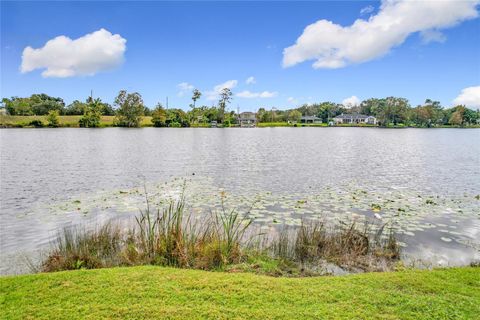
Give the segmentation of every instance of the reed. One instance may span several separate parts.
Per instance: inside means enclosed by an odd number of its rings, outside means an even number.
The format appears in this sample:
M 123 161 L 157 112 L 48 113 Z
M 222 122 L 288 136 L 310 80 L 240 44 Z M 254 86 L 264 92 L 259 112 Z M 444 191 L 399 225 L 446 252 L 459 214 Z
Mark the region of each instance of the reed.
M 330 263 L 351 271 L 361 270 L 378 271 L 389 269 L 400 257 L 400 251 L 394 233 L 390 230 L 386 235 L 386 226 L 382 226 L 374 233 L 370 231 L 371 225 L 366 224 L 360 227 L 354 223 L 331 226 L 324 220 L 304 222 L 298 228 L 281 230 L 276 237 L 252 232 L 252 219 L 248 218 L 248 212 L 225 208 L 223 198 L 221 208 L 199 218 L 186 209 L 185 197 L 182 193 L 178 200 L 171 200 L 166 207 L 152 209 L 146 194 L 146 209 L 141 210 L 130 227 L 121 229 L 118 225 L 109 223 L 91 230 L 83 228 L 66 228 L 60 233 L 51 250 L 41 265 L 41 271 L 55 271 L 85 268 L 101 268 L 119 266 L 144 265 L 145 264 L 209 270 L 248 270 L 275 275 L 306 275 L 317 274 L 315 266 L 325 263 Z

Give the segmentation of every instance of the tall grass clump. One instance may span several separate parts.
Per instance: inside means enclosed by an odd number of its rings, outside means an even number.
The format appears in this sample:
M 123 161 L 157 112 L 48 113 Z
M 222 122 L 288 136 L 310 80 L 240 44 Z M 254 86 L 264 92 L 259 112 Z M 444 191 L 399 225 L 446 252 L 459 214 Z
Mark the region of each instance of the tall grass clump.
M 111 222 L 91 230 L 83 228 L 66 228 L 60 233 L 51 250 L 41 265 L 41 271 L 53 271 L 139 265 L 154 265 L 209 270 L 250 271 L 275 275 L 308 275 L 319 274 L 317 267 L 328 263 L 349 271 L 380 271 L 392 269 L 392 264 L 400 258 L 399 247 L 395 236 L 391 230 L 386 235 L 386 226 L 380 227 L 376 232 L 372 232 L 371 225 L 344 224 L 331 226 L 324 220 L 304 222 L 297 228 L 281 230 L 276 237 L 272 238 L 252 231 L 252 221 L 246 212 L 225 208 L 223 193 L 220 210 L 213 210 L 210 214 L 194 215 L 187 209 L 184 193 L 176 200 L 171 200 L 166 206 L 152 209 L 146 193 L 146 208 L 139 213 L 128 227 L 121 228 Z
M 41 270 L 45 272 L 78 269 L 85 268 L 89 269 L 94 268 L 99 268 L 118 265 L 120 264 L 120 254 L 123 244 L 123 236 L 120 228 L 116 225 L 108 223 L 99 228 L 88 230 L 84 228 L 74 227 L 64 228 L 59 234 L 55 242 L 51 251 L 41 265 Z
M 246 256 L 244 248 L 245 234 L 251 223 L 250 219 L 236 210 L 226 210 L 223 204 L 223 196 L 221 210 L 213 212 L 209 215 L 200 216 L 201 220 L 187 212 L 183 193 L 178 200 L 172 200 L 166 207 L 153 210 L 146 195 L 146 209 L 140 211 L 131 227 L 121 231 L 119 227 L 109 224 L 91 231 L 77 228 L 66 228 L 58 237 L 51 251 L 43 262 L 41 270 L 46 271 L 54 271 L 84 268 L 99 268 L 117 266 L 150 264 L 155 265 L 212 270 L 220 270 L 228 265 L 241 262 Z
M 325 221 L 314 221 L 308 222 L 302 221 L 302 225 L 293 230 L 282 230 L 270 245 L 270 251 L 273 257 L 296 262 L 303 268 L 308 265 L 323 263 L 330 263 L 348 270 L 382 271 L 392 267 L 392 263 L 400 258 L 400 248 L 394 234 L 390 229 L 388 235 L 385 234 L 385 225 L 381 226 L 375 233 L 369 231 L 371 226 L 368 222 L 362 227 L 358 227 L 356 223 L 329 226 Z
M 179 200 L 170 202 L 167 207 L 152 213 L 147 199 L 147 211 L 141 211 L 136 220 L 136 228 L 132 233 L 135 250 L 132 262 L 139 259 L 152 264 L 164 265 L 187 268 L 217 269 L 229 264 L 238 262 L 242 256 L 241 243 L 245 233 L 251 222 L 235 210 L 226 210 L 222 203 L 222 211 L 214 212 L 209 216 L 203 216 L 201 223 L 190 214 L 185 212 L 185 200 L 182 194 Z

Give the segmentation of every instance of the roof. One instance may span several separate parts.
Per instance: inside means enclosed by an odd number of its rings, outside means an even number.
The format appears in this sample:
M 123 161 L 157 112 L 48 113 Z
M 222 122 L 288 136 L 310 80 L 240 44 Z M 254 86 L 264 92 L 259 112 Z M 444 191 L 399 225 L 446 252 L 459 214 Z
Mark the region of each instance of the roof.
M 256 120 L 256 114 L 253 112 L 243 112 L 239 114 L 239 119 L 242 120 Z
M 333 118 L 344 119 L 359 119 L 376 118 L 373 116 L 371 116 L 359 114 L 342 114 Z
M 302 116 L 301 119 L 304 120 L 320 120 L 321 118 L 314 116 Z

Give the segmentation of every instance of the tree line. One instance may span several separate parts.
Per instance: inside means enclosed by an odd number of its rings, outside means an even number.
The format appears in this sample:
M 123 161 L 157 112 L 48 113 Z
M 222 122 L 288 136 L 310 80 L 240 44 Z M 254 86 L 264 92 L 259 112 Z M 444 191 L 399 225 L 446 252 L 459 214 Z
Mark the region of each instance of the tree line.
M 27 98 L 15 97 L 2 99 L 2 103 L 8 114 L 25 116 L 34 115 L 47 115 L 55 127 L 55 117 L 62 115 L 75 115 L 82 116 L 79 121 L 79 127 L 100 127 L 101 116 L 115 116 L 114 126 L 139 127 L 143 117 L 150 116 L 154 126 L 161 127 L 188 127 L 192 125 L 207 125 L 213 121 L 220 123 L 224 126 L 230 126 L 237 122 L 236 112 L 227 108 L 232 101 L 233 94 L 230 89 L 225 88 L 220 92 L 217 104 L 212 106 L 196 105 L 202 94 L 197 88 L 193 90 L 191 98 L 192 102 L 186 112 L 180 108 L 165 108 L 160 102 L 153 108 L 146 107 L 141 95 L 137 92 L 129 93 L 123 89 L 119 92 L 112 105 L 104 102 L 97 98 L 89 97 L 84 102 L 76 100 L 66 106 L 64 100 L 58 97 L 52 97 L 45 94 L 34 94 Z M 376 117 L 380 126 L 392 126 L 402 125 L 407 126 L 430 127 L 445 125 L 466 126 L 480 123 L 480 110 L 473 110 L 461 105 L 449 108 L 443 108 L 439 101 L 428 99 L 421 105 L 412 107 L 407 99 L 399 97 L 387 97 L 385 98 L 372 98 L 362 101 L 358 106 L 346 106 L 338 103 L 328 102 L 305 104 L 295 108 L 286 110 L 259 108 L 256 114 L 258 122 L 299 122 L 302 116 L 316 116 L 326 123 L 330 122 L 334 117 L 344 113 L 356 113 Z

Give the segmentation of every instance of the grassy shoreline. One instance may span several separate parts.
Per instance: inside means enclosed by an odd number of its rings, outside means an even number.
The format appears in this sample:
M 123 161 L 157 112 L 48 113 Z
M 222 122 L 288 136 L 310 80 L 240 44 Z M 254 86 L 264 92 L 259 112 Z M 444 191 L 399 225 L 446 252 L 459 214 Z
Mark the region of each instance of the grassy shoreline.
M 29 125 L 31 121 L 36 120 L 42 121 L 46 127 L 47 121 L 45 116 L 10 116 L 0 115 L 0 128 L 33 128 L 33 126 Z M 59 116 L 59 127 L 75 128 L 79 126 L 78 121 L 83 116 Z M 285 122 L 268 122 L 264 123 L 258 123 L 257 128 L 283 127 L 294 127 L 296 125 Z M 100 125 L 101 128 L 110 127 L 114 127 L 114 116 L 101 116 Z M 353 127 L 380 128 L 376 125 L 359 124 L 357 125 L 352 124 L 341 124 L 334 127 Z M 441 125 L 443 126 L 431 127 L 434 128 L 480 128 L 480 125 L 465 126 Z M 150 115 L 142 118 L 141 127 L 153 127 Z M 297 124 L 297 127 L 316 127 L 320 128 L 329 127 L 325 122 L 320 124 Z M 197 128 L 208 128 L 209 124 L 194 124 L 190 127 Z M 419 128 L 421 127 L 411 126 L 397 125 L 399 126 L 391 126 L 387 128 Z
M 137 267 L 71 271 L 30 275 L 0 277 L 0 302 L 3 319 L 112 319 L 117 318 L 140 319 L 150 318 L 175 319 L 325 319 L 473 319 L 480 314 L 480 269 L 471 267 L 417 271 L 411 270 L 389 273 L 371 273 L 334 277 L 304 278 L 274 278 L 246 273 L 228 273 L 146 266 Z

